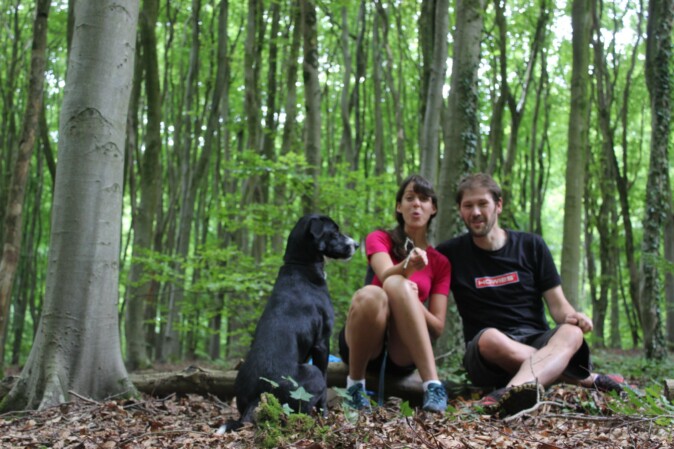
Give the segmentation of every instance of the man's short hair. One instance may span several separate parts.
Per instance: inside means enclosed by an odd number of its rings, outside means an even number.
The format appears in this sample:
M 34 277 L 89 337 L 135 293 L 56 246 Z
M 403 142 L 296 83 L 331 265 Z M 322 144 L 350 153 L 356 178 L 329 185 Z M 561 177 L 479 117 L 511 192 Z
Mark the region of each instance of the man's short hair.
M 464 194 L 466 190 L 471 190 L 477 188 L 485 188 L 490 192 L 495 202 L 498 202 L 502 197 L 502 190 L 498 183 L 489 175 L 485 173 L 476 173 L 464 177 L 458 184 L 455 198 L 457 205 L 460 205 Z

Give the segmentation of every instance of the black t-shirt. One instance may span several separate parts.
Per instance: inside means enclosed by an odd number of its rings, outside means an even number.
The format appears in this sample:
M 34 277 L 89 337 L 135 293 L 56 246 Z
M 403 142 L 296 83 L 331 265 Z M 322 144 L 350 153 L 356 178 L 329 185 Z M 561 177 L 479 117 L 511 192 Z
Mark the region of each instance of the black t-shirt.
M 545 308 L 542 293 L 561 284 L 561 280 L 548 247 L 539 235 L 507 230 L 507 239 L 505 246 L 495 251 L 485 251 L 475 245 L 471 235 L 467 233 L 438 245 L 436 249 L 450 260 L 452 284 L 451 289 L 463 322 L 464 339 L 467 343 L 482 329 L 492 327 L 514 336 L 525 336 L 549 329 L 545 316 Z

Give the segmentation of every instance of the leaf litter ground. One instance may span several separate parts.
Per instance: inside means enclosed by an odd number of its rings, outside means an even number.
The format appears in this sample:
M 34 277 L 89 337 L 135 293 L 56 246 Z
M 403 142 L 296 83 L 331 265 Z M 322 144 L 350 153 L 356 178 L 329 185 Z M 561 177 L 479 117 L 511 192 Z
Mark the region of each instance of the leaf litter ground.
M 674 446 L 672 427 L 674 416 L 617 412 L 623 399 L 568 385 L 559 385 L 548 389 L 540 407 L 530 414 L 508 421 L 479 414 L 474 398 L 453 400 L 444 416 L 422 412 L 404 413 L 407 407 L 395 398 L 367 415 L 343 410 L 339 404 L 332 404 L 328 418 L 317 418 L 312 428 L 296 432 L 289 428 L 285 429 L 283 438 L 276 443 L 277 447 L 310 449 L 335 448 L 568 448 L 669 448 Z M 239 416 L 232 404 L 223 402 L 214 397 L 189 395 L 160 398 L 144 396 L 137 400 L 97 402 L 77 397 L 70 403 L 46 410 L 0 415 L 0 448 L 124 448 L 254 448 L 269 444 L 260 428 L 249 425 L 234 433 L 216 436 L 215 432 L 227 419 Z

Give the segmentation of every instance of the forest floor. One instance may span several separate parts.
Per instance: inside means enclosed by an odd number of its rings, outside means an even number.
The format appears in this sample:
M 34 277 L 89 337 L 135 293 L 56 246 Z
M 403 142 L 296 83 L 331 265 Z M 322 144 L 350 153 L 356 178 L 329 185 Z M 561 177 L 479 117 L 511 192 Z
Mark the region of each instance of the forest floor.
M 343 448 L 626 448 L 674 448 L 674 406 L 662 396 L 662 388 L 650 379 L 649 384 L 628 378 L 639 393 L 630 392 L 622 397 L 567 385 L 555 385 L 546 391 L 542 405 L 534 412 L 509 421 L 481 414 L 475 404 L 478 397 L 458 397 L 450 401 L 450 406 L 444 415 L 431 414 L 409 407 L 407 403 L 394 399 L 366 414 L 343 409 L 338 398 L 332 403 L 328 417 L 297 421 L 283 418 L 279 424 L 264 423 L 257 426 L 248 425 L 237 432 L 220 435 L 214 433 L 227 419 L 238 417 L 235 407 L 216 398 L 193 395 L 156 398 L 145 395 L 135 400 L 113 400 L 102 402 L 76 397 L 69 403 L 50 409 L 0 415 L 0 448 L 124 448 L 249 448 L 272 447 L 312 449 Z

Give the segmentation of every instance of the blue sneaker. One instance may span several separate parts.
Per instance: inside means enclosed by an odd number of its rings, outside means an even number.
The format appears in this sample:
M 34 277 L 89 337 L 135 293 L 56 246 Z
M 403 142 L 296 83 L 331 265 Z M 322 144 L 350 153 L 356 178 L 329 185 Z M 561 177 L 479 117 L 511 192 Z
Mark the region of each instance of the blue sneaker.
M 346 391 L 348 398 L 344 400 L 344 404 L 353 409 L 358 410 L 368 409 L 371 407 L 369 399 L 365 390 L 363 384 L 357 383 L 349 387 Z
M 439 413 L 443 413 L 447 407 L 447 394 L 443 384 L 430 384 L 424 394 L 423 410 Z

